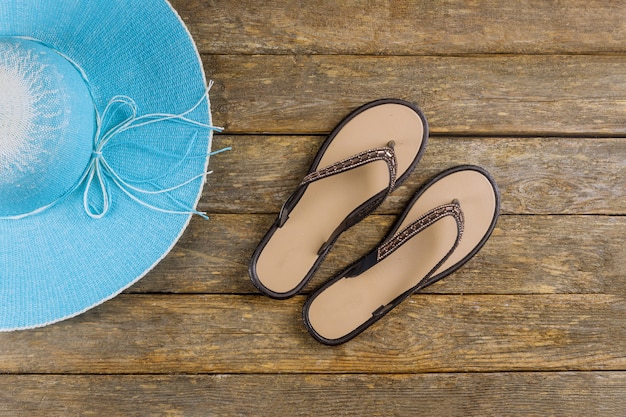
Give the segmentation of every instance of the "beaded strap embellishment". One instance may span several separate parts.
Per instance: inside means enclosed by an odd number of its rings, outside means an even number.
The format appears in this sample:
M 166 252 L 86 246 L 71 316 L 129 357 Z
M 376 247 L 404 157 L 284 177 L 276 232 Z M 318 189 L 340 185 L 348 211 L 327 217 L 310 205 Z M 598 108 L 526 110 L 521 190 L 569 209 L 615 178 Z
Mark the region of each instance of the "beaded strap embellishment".
M 382 198 L 386 197 L 395 187 L 397 174 L 397 161 L 394 149 L 395 142 L 390 141 L 386 147 L 378 148 L 367 150 L 355 155 L 337 162 L 307 175 L 300 184 L 298 190 L 289 197 L 282 206 L 278 218 L 278 224 L 281 228 L 288 218 L 292 203 L 298 195 L 298 191 L 303 189 L 303 187 L 311 183 L 361 166 L 374 161 L 381 160 L 386 161 L 390 174 L 389 185 L 385 194 Z M 353 215 L 353 218 L 358 218 L 363 212 L 368 210 L 370 206 L 376 207 L 383 199 L 377 199 L 366 206 Z
M 451 216 L 456 220 L 458 231 L 457 241 L 461 239 L 464 228 L 464 217 L 459 204 L 458 200 L 454 200 L 452 203 L 439 206 L 431 210 L 423 215 L 415 221 L 396 234 L 389 240 L 379 247 L 377 253 L 377 263 L 392 253 L 414 236 L 444 217 Z
M 395 153 L 392 141 L 389 146 L 368 150 L 340 161 L 309 174 L 303 180 L 301 185 L 305 185 L 324 178 L 350 170 L 374 161 L 381 160 L 385 161 L 388 166 L 390 174 L 390 189 L 393 190 L 395 186 L 397 171 L 397 165 Z

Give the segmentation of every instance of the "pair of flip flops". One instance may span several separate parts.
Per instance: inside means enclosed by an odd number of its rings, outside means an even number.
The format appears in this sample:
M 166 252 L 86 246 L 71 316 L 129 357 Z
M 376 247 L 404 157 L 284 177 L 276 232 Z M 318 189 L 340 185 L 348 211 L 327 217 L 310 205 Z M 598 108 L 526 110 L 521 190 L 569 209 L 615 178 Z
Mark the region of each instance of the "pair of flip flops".
M 403 100 L 384 99 L 369 103 L 353 111 L 332 132 L 323 144 L 305 178 L 284 204 L 277 218 L 259 244 L 251 259 L 249 271 L 252 282 L 265 295 L 279 299 L 288 298 L 300 292 L 316 271 L 341 233 L 360 221 L 376 209 L 394 189 L 404 182 L 417 165 L 427 144 L 428 130 L 426 119 L 419 108 Z M 482 167 L 463 165 L 445 170 L 430 180 L 416 193 L 387 235 L 372 251 L 333 277 L 307 299 L 303 311 L 304 323 L 310 334 L 321 343 L 335 345 L 348 341 L 366 329 L 411 295 L 457 270 L 479 251 L 493 231 L 499 212 L 499 194 L 493 178 Z

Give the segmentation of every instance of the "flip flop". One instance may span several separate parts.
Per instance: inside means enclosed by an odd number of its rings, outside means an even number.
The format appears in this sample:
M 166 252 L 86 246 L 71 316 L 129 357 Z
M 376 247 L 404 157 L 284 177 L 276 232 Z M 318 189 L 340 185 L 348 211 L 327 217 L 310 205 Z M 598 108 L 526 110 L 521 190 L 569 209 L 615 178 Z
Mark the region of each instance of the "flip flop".
M 344 343 L 362 332 L 415 292 L 420 290 L 454 272 L 474 256 L 485 243 L 494 229 L 499 212 L 499 194 L 493 178 L 480 167 L 465 165 L 448 169 L 432 179 L 417 192 L 391 230 L 374 250 L 337 275 L 310 296 L 304 305 L 303 317 L 306 328 L 315 339 L 324 344 L 333 345 Z
M 318 152 L 306 177 L 284 204 L 279 215 L 259 244 L 252 257 L 249 267 L 250 278 L 259 291 L 270 297 L 281 299 L 290 297 L 299 292 L 310 279 L 340 234 L 361 220 L 378 207 L 390 192 L 404 182 L 421 157 L 427 142 L 428 131 L 426 119 L 421 110 L 411 103 L 396 99 L 382 99 L 364 105 L 353 111 L 333 130 Z

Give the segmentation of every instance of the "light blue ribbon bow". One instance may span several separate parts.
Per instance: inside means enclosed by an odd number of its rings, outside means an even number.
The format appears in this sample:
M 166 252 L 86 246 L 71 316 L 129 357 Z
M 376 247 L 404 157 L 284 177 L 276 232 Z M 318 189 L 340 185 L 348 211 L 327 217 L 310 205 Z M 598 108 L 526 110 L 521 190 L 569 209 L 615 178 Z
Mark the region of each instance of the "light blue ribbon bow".
M 138 116 L 136 103 L 130 98 L 126 96 L 117 96 L 112 98 L 107 105 L 101 116 L 97 115 L 97 132 L 91 159 L 80 183 L 85 182 L 83 201 L 85 212 L 91 217 L 96 219 L 101 218 L 107 213 L 111 205 L 111 186 L 114 185 L 130 198 L 141 205 L 156 211 L 173 214 L 197 214 L 206 218 L 206 214 L 184 206 L 168 194 L 212 172 L 204 172 L 172 187 L 160 189 L 154 186 L 154 182 L 168 174 L 161 174 L 159 178 L 145 179 L 139 181 L 125 178 L 117 172 L 107 161 L 103 153 L 114 138 L 124 132 L 157 123 L 174 122 L 211 130 L 221 131 L 222 129 L 193 120 L 187 117 L 208 97 L 208 92 L 193 107 L 181 114 L 150 114 Z M 141 195 L 157 195 L 167 193 L 170 200 L 183 209 L 175 209 L 155 206 L 142 199 Z M 178 162 L 167 171 L 172 172 L 184 162 L 192 158 L 205 158 L 206 155 L 195 156 L 189 155 L 197 137 L 195 133 L 184 155 L 178 157 Z M 94 183 L 100 191 L 102 198 L 102 203 L 99 208 L 90 203 Z M 111 127 L 107 127 L 119 111 L 128 114 L 125 118 Z M 132 184 L 148 183 L 153 185 L 156 189 L 146 189 Z M 230 149 L 226 148 L 210 154 L 213 155 Z
M 195 158 L 206 158 L 207 155 L 189 155 L 197 138 L 196 131 L 184 155 L 180 156 L 173 155 L 174 158 L 178 158 L 178 162 L 164 174 L 151 179 L 133 180 L 123 177 L 107 162 L 103 153 L 113 138 L 126 131 L 143 127 L 151 124 L 172 122 L 179 123 L 194 127 L 222 132 L 221 128 L 199 122 L 187 117 L 207 99 L 213 82 L 210 82 L 204 94 L 194 106 L 180 114 L 155 113 L 138 116 L 138 106 L 132 98 L 125 96 L 115 96 L 108 103 L 101 116 L 96 108 L 96 131 L 91 158 L 85 171 L 77 183 L 62 195 L 50 203 L 26 213 L 7 216 L 0 216 L 0 220 L 18 220 L 44 212 L 64 200 L 84 184 L 83 204 L 85 211 L 91 218 L 98 219 L 104 217 L 111 206 L 111 186 L 114 185 L 130 198 L 141 205 L 156 211 L 174 214 L 197 214 L 207 219 L 206 213 L 200 212 L 191 207 L 185 207 L 183 203 L 175 199 L 170 193 L 200 178 L 207 177 L 211 172 L 204 172 L 174 186 L 162 189 L 155 185 L 156 181 L 165 177 L 187 160 Z M 71 63 L 81 75 L 87 85 L 93 98 L 88 77 L 83 69 L 68 56 L 57 50 L 53 46 L 30 37 L 16 36 L 14 38 L 37 42 L 56 51 Z M 177 209 L 154 206 L 138 196 L 164 195 L 179 208 Z M 102 206 L 98 208 L 89 203 L 94 183 L 96 183 L 102 195 Z M 115 125 L 112 121 L 117 113 L 125 110 L 128 115 Z M 151 184 L 155 189 L 150 191 L 132 184 Z M 208 154 L 213 155 L 232 149 L 225 148 Z
M 179 161 L 158 177 L 139 180 L 129 179 L 121 175 L 107 162 L 104 153 L 114 138 L 124 132 L 157 123 L 179 123 L 193 127 L 217 131 L 223 130 L 187 117 L 201 105 L 203 101 L 208 100 L 208 93 L 213 83 L 210 83 L 204 95 L 195 105 L 185 112 L 178 114 L 155 113 L 138 116 L 137 105 L 129 96 L 115 96 L 108 103 L 101 115 L 96 111 L 96 131 L 91 158 L 85 171 L 77 183 L 61 196 L 50 203 L 27 213 L 9 216 L 0 216 L 0 220 L 16 220 L 35 215 L 49 209 L 67 198 L 84 184 L 83 201 L 84 211 L 92 218 L 99 219 L 105 216 L 111 207 L 112 199 L 111 187 L 114 186 L 140 205 L 159 212 L 174 214 L 197 214 L 207 219 L 206 213 L 197 211 L 192 207 L 186 207 L 170 193 L 212 173 L 204 172 L 168 188 L 160 188 L 154 183 L 177 169 L 184 162 L 194 158 L 206 158 L 207 154 L 199 155 L 189 155 L 197 138 L 197 132 L 195 132 L 184 155 L 169 155 Z M 159 195 L 165 195 L 178 208 L 159 207 L 146 201 L 140 196 Z M 91 203 L 94 186 L 101 192 L 102 201 L 99 207 Z M 114 125 L 112 121 L 119 112 L 124 112 L 126 116 Z M 214 155 L 231 149 L 225 148 L 208 154 Z M 142 184 L 152 184 L 153 189 L 138 187 Z

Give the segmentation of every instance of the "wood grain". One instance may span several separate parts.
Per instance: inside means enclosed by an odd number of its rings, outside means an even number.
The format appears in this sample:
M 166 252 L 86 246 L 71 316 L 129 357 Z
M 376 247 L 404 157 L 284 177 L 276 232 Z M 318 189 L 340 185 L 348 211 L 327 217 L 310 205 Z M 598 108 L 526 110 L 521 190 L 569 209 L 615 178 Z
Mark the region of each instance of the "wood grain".
M 502 216 L 491 238 L 481 252 L 464 267 L 438 284 L 425 290 L 429 293 L 480 294 L 557 294 L 561 293 L 600 294 L 626 294 L 626 282 L 623 278 L 626 267 L 626 246 L 622 243 L 626 232 L 626 219 L 622 216 Z M 139 293 L 218 293 L 257 294 L 248 277 L 247 268 L 252 252 L 276 215 L 211 215 L 211 220 L 194 219 L 179 244 L 152 272 L 128 291 Z M 375 215 L 366 219 L 341 237 L 305 291 L 309 292 L 372 248 L 384 235 L 394 220 L 394 216 Z
M 626 313 L 626 298 L 608 295 L 415 295 L 351 343 L 334 348 L 320 345 L 307 334 L 300 320 L 303 296 L 280 302 L 262 296 L 194 295 L 122 295 L 74 319 L 36 330 L 0 334 L 0 373 L 83 373 L 101 374 L 204 373 L 303 373 L 307 374 L 354 373 L 486 372 L 507 371 L 620 370 L 626 366 L 626 324 L 617 318 Z
M 93 415 L 100 416 L 207 416 L 341 416 L 484 416 L 488 415 L 527 416 L 559 416 L 622 415 L 626 413 L 626 400 L 623 394 L 626 387 L 625 372 L 546 373 L 522 373 L 386 375 L 221 375 L 53 376 L 34 375 L 4 376 L 0 381 L 0 415 L 9 417 L 62 415 L 67 417 Z
M 188 25 L 202 52 L 216 54 L 308 54 L 385 55 L 508 53 L 524 54 L 571 53 L 606 53 L 623 52 L 626 44 L 626 6 L 621 2 L 572 0 L 560 3 L 527 1 L 514 3 L 504 0 L 485 2 L 434 0 L 413 1 L 409 0 L 353 0 L 337 2 L 332 0 L 312 0 L 307 1 L 287 0 L 264 2 L 249 0 L 238 1 L 235 8 L 230 0 L 174 0 L 173 4 Z
M 324 133 L 330 131 L 350 109 L 372 100 L 385 97 L 396 97 L 415 102 L 424 110 L 434 134 L 525 135 L 603 135 L 624 136 L 626 130 L 626 58 L 622 56 L 588 56 L 584 55 L 548 56 L 507 55 L 460 57 L 414 57 L 404 56 L 382 57 L 356 56 L 251 56 L 212 55 L 203 57 L 208 77 L 217 81 L 212 97 L 215 111 L 215 123 L 224 126 L 228 133 Z
M 444 169 L 460 164 L 474 164 L 482 166 L 494 176 L 501 192 L 502 212 L 508 214 L 626 214 L 626 140 L 619 138 L 504 138 L 432 137 L 421 161 L 406 183 L 389 197 L 378 212 L 397 214 L 402 211 L 408 199 L 419 186 Z M 231 151 L 215 156 L 210 163 L 216 175 L 210 178 L 200 205 L 203 210 L 215 213 L 277 213 L 285 200 L 306 174 L 324 138 L 313 136 L 242 136 L 220 135 L 216 137 L 214 148 L 233 147 Z
M 71 320 L 30 331 L 0 333 L 0 416 L 178 415 L 193 416 L 273 415 L 594 416 L 626 416 L 626 245 L 626 3 L 603 0 L 536 1 L 406 0 L 278 0 L 273 2 L 218 0 L 171 0 L 198 44 L 208 78 L 216 81 L 211 93 L 214 122 L 227 130 L 215 138 L 214 150 L 230 145 L 234 150 L 215 156 L 199 208 L 210 212 L 210 222 L 195 218 L 174 250 L 145 278 L 118 297 Z M 399 97 L 416 103 L 425 111 L 433 135 L 417 171 L 377 212 L 343 235 L 304 294 L 284 302 L 260 296 L 247 279 L 248 258 L 283 202 L 307 170 L 324 137 L 352 108 L 381 97 Z M 411 298 L 357 339 L 336 349 L 320 345 L 308 335 L 300 319 L 305 295 L 378 241 L 421 183 L 446 167 L 465 163 L 482 165 L 494 175 L 502 193 L 502 215 L 491 239 L 480 253 L 459 271 Z

